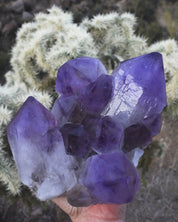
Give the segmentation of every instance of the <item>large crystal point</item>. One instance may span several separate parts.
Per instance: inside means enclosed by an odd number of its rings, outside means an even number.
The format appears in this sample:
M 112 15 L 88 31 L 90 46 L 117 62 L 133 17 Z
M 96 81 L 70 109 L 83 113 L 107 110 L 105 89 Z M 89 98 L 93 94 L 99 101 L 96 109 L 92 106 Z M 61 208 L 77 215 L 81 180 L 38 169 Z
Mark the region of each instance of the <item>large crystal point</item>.
M 138 190 L 139 182 L 140 181 L 135 168 L 133 165 L 126 157 L 123 152 L 116 152 L 114 153 L 95 155 L 89 158 L 84 169 L 81 177 L 80 182 L 87 187 L 92 196 L 94 197 L 96 202 L 101 203 L 109 203 L 122 204 L 126 203 L 131 202 L 137 190 Z
M 165 82 L 162 55 L 156 52 L 152 53 L 148 54 L 131 59 L 120 63 L 113 73 L 114 81 L 114 95 L 111 101 L 106 109 L 104 113 L 108 115 L 117 115 L 118 119 L 123 122 L 126 127 L 141 121 L 143 119 L 153 115 L 161 112 L 166 105 L 166 97 Z
M 113 85 L 112 80 L 112 76 L 106 75 L 102 75 L 98 77 L 98 79 L 94 82 L 90 83 L 86 88 L 84 93 L 82 96 L 81 100 L 84 107 L 87 113 L 94 114 L 98 114 L 103 110 L 110 100 L 112 96 Z
M 71 60 L 67 62 L 59 68 L 56 83 L 56 91 L 59 93 L 66 95 L 78 94 L 80 95 L 88 84 L 95 81 L 101 74 L 107 74 L 107 72 L 104 66 L 98 59 L 87 57 L 79 57 L 81 58 L 76 58 Z
M 73 169 L 76 164 L 74 160 L 71 156 L 66 155 L 64 146 L 61 134 L 56 127 L 57 123 L 54 116 L 43 106 L 36 100 L 32 97 L 29 97 L 18 112 L 8 127 L 8 138 L 10 145 L 15 161 L 17 165 L 18 171 L 19 176 L 22 182 L 34 191 L 39 199 L 44 200 L 53 198 L 69 190 L 73 187 L 76 182 L 76 177 Z

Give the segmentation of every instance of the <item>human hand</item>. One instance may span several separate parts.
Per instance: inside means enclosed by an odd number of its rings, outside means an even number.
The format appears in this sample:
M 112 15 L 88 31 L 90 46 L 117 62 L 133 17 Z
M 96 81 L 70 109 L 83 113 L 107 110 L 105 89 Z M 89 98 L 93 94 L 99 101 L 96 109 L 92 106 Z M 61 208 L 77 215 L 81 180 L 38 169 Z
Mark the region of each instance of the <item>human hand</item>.
M 73 222 L 123 222 L 125 221 L 125 217 L 126 205 L 108 204 L 103 204 L 91 205 L 88 207 L 74 207 L 69 204 L 66 198 L 67 197 L 62 196 L 54 199 L 53 200 L 54 204 L 55 203 L 63 210 L 68 214 Z

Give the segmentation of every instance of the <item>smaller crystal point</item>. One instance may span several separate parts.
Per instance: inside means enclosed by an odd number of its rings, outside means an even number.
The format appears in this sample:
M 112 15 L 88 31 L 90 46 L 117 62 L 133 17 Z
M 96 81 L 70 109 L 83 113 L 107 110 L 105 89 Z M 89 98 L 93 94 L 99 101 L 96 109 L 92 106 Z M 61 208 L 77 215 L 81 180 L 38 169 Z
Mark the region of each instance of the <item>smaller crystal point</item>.
M 86 186 L 91 194 L 95 201 L 95 202 L 108 204 L 109 203 L 122 204 L 127 203 L 132 201 L 138 189 L 140 181 L 136 170 L 132 163 L 127 159 L 123 152 L 116 152 L 114 153 L 95 155 L 89 158 L 88 159 L 86 164 L 81 175 L 80 181 Z
M 132 125 L 125 129 L 124 138 L 124 143 L 123 150 L 124 152 L 128 152 L 137 147 L 144 148 L 152 142 L 152 137 L 156 136 L 160 131 L 161 129 L 161 114 L 156 114 L 144 119 L 139 123 Z
M 83 125 L 77 124 L 68 123 L 63 126 L 60 131 L 61 131 L 63 138 L 66 151 L 67 154 L 72 155 L 78 157 L 86 157 L 87 155 L 91 150 L 91 146 L 88 135 Z
M 112 76 L 106 75 L 102 75 L 98 77 L 98 79 L 94 82 L 90 83 L 86 88 L 84 93 L 82 96 L 81 101 L 87 113 L 92 114 L 99 114 L 103 110 L 110 100 L 112 96 L 112 88 L 113 90 L 112 81 Z
M 96 137 L 94 145 L 94 150 L 99 153 L 105 153 L 112 152 L 118 150 L 118 152 L 121 148 L 123 144 L 124 132 L 123 127 L 115 120 L 108 116 L 106 116 L 102 118 L 101 122 L 100 134 Z
M 67 62 L 59 68 L 56 83 L 56 91 L 61 94 L 67 95 L 71 95 L 75 94 L 80 95 L 84 90 L 86 86 L 92 82 L 93 82 L 102 74 L 107 74 L 107 72 L 103 64 L 97 59 L 89 57 L 79 57 L 81 58 L 76 58 L 71 60 Z
M 125 129 L 124 137 L 124 141 L 123 150 L 124 152 L 128 152 L 137 147 L 141 147 L 143 148 L 148 145 L 148 144 L 152 142 L 152 139 L 150 131 L 142 124 L 135 124 Z

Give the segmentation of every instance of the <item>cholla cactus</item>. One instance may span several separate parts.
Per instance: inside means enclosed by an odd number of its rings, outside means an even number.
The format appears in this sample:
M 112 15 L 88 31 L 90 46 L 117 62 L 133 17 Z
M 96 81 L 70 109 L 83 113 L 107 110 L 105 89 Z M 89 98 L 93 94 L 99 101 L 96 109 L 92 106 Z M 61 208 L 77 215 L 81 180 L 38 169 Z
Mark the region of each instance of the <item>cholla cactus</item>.
M 112 13 L 105 15 L 99 15 L 90 20 L 86 19 L 78 26 L 72 22 L 72 15 L 69 13 L 65 13 L 60 9 L 54 6 L 49 10 L 49 14 L 40 13 L 35 16 L 34 22 L 24 24 L 17 34 L 16 44 L 13 49 L 12 52 L 11 64 L 15 72 L 15 80 L 20 82 L 23 81 L 28 87 L 32 86 L 38 88 L 44 83 L 40 78 L 41 73 L 44 79 L 55 79 L 58 68 L 67 61 L 73 58 L 81 56 L 88 56 L 97 57 L 103 61 L 108 67 L 106 68 L 112 69 L 121 60 L 140 55 L 146 47 L 146 40 L 135 35 L 134 32 L 134 26 L 136 22 L 134 15 L 127 13 L 120 15 L 117 13 Z
M 111 72 L 116 64 L 120 61 L 141 55 L 153 51 L 162 52 L 166 74 L 168 106 L 174 116 L 178 116 L 178 85 L 178 66 L 175 60 L 178 56 L 178 48 L 177 43 L 173 40 L 164 41 L 148 46 L 145 38 L 136 36 L 134 32 L 134 27 L 136 24 L 136 20 L 135 16 L 129 13 L 124 13 L 120 15 L 117 13 L 112 13 L 104 15 L 96 15 L 92 20 L 86 19 L 79 25 L 74 24 L 72 20 L 72 14 L 64 12 L 60 9 L 56 7 L 51 7 L 48 14 L 40 13 L 36 15 L 33 22 L 24 24 L 17 33 L 16 43 L 12 51 L 11 63 L 13 70 L 6 73 L 6 86 L 0 86 L 0 179 L 13 194 L 20 192 L 20 185 L 13 160 L 8 155 L 8 146 L 6 136 L 6 127 L 11 119 L 28 96 L 33 96 L 49 109 L 55 96 L 54 92 L 50 92 L 50 83 L 55 81 L 58 68 L 67 61 L 73 58 L 81 56 L 89 56 L 99 58 L 105 64 L 107 69 Z M 47 92 L 42 92 L 44 88 Z
M 17 174 L 17 171 L 14 163 L 12 159 L 8 157 L 8 156 L 4 149 L 7 148 L 6 137 L 6 127 L 12 117 L 12 112 L 4 105 L 0 105 L 0 115 L 1 113 L 0 122 L 0 181 L 2 181 L 2 182 L 12 194 L 16 194 L 19 193 L 21 184 Z
M 19 193 L 20 191 L 21 183 L 18 177 L 16 168 L 14 163 L 12 159 L 8 157 L 7 156 L 1 149 L 0 152 L 0 182 L 1 180 L 3 184 L 6 185 L 8 191 L 9 189 L 10 193 L 14 194 L 14 195 Z
M 41 80 L 39 77 L 40 73 L 45 73 L 47 74 L 42 76 L 45 78 L 55 78 L 57 70 L 62 64 L 71 59 L 76 57 L 85 55 L 92 56 L 96 57 L 96 52 L 94 43 L 90 34 L 83 29 L 72 22 L 72 17 L 71 13 L 65 13 L 60 9 L 56 7 L 52 7 L 49 11 L 49 14 L 40 13 L 35 16 L 34 22 L 24 24 L 17 34 L 16 44 L 12 51 L 11 64 L 17 76 L 16 81 L 23 82 L 29 87 L 33 86 L 37 88 L 41 86 Z
M 85 29 L 91 33 L 95 43 L 98 49 L 98 56 L 106 65 L 111 64 L 115 62 L 116 64 L 120 61 L 133 57 L 137 56 L 142 54 L 143 50 L 146 48 L 147 44 L 145 39 L 139 37 L 134 34 L 134 27 L 136 23 L 136 19 L 134 15 L 130 13 L 124 13 L 120 15 L 117 13 L 112 13 L 105 15 L 98 15 L 94 17 L 94 18 L 90 20 L 86 19 L 81 24 Z M 114 68 L 113 66 L 107 68 Z

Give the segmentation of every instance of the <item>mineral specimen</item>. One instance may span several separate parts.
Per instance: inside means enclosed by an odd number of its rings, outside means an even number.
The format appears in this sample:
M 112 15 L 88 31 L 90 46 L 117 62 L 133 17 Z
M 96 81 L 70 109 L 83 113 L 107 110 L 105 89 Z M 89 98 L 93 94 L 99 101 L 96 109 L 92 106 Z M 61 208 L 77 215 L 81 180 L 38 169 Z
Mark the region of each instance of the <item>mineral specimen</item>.
M 159 133 L 161 126 L 161 112 L 166 105 L 166 98 L 164 72 L 162 58 L 159 53 L 155 52 L 122 62 L 117 66 L 112 75 L 108 76 L 104 65 L 97 59 L 86 57 L 77 58 L 69 61 L 59 68 L 56 84 L 56 90 L 60 95 L 53 105 L 51 112 L 47 110 L 38 102 L 32 96 L 28 98 L 9 125 L 7 130 L 9 143 L 15 160 L 17 165 L 19 176 L 22 182 L 33 190 L 38 198 L 42 200 L 47 200 L 65 193 L 70 204 L 74 206 L 87 206 L 91 204 L 104 203 L 111 203 L 120 204 L 127 203 L 132 201 L 137 190 L 140 182 L 136 169 L 137 164 L 147 145 L 152 141 L 152 137 Z

